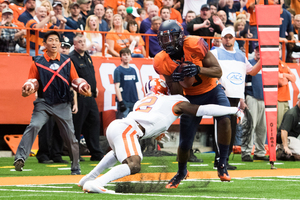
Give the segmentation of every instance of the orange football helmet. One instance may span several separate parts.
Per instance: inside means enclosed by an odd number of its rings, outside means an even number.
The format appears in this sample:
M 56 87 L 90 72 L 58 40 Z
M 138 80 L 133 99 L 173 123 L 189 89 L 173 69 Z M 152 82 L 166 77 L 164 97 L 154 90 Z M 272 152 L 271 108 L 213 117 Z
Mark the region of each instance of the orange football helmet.
M 146 82 L 145 86 L 145 90 L 146 94 L 147 95 L 151 93 L 160 94 L 170 95 L 169 89 L 166 83 L 163 79 L 157 78 L 153 78 L 155 79 L 152 79 L 147 82 Z

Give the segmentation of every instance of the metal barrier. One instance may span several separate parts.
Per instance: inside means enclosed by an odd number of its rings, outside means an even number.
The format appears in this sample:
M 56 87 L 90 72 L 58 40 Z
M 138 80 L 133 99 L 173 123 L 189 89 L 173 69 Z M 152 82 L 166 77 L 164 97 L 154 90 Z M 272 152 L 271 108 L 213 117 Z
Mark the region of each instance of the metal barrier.
M 82 33 L 83 34 L 84 32 L 91 33 L 100 33 L 102 37 L 102 47 L 106 46 L 105 45 L 105 36 L 108 32 L 109 34 L 132 35 L 138 35 L 145 36 L 145 42 L 146 58 L 150 57 L 149 56 L 149 37 L 156 37 L 156 34 L 145 34 L 137 33 L 139 34 L 125 33 L 114 33 L 112 32 L 94 31 L 70 30 L 68 29 L 46 29 L 28 28 L 12 27 L 0 26 L 0 30 L 1 28 L 10 29 L 26 29 L 26 37 L 25 35 L 26 41 L 26 52 L 28 52 L 24 55 L 29 55 L 30 49 L 30 31 L 35 31 L 35 54 L 38 55 L 38 45 L 39 31 L 48 32 L 46 31 L 54 30 L 58 32 L 73 32 L 74 34 L 78 33 Z M 236 40 L 240 40 L 245 41 L 245 54 L 248 59 L 249 49 L 249 42 L 252 41 L 258 41 L 258 39 L 240 38 L 236 38 Z M 208 44 L 210 50 L 211 47 L 211 40 L 214 39 L 220 39 L 220 37 L 214 37 L 200 36 L 206 40 Z M 286 43 L 283 41 L 279 40 L 282 44 L 282 59 L 284 62 L 286 57 L 285 55 Z M 102 55 L 105 55 L 105 48 L 102 48 Z M 289 40 L 288 43 L 295 43 L 295 41 Z M 6 52 L 0 52 L 0 54 L 6 54 L 4 53 Z M 6 53 L 7 54 L 12 54 L 10 53 Z

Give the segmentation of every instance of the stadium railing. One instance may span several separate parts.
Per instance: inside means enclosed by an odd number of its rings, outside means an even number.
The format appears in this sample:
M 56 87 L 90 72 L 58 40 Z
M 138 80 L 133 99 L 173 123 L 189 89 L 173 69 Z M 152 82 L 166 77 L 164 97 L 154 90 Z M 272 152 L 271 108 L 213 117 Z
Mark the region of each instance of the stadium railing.
M 26 37 L 26 55 L 29 55 L 30 47 L 30 31 L 35 31 L 35 54 L 38 55 L 38 41 L 39 31 L 46 32 L 52 30 L 54 30 L 61 33 L 66 32 L 73 32 L 74 34 L 87 32 L 88 33 L 100 33 L 102 36 L 102 47 L 106 46 L 105 45 L 105 36 L 107 33 L 111 34 L 130 35 L 138 35 L 145 36 L 145 42 L 146 58 L 150 57 L 149 56 L 149 37 L 156 37 L 156 34 L 145 34 L 137 33 L 139 34 L 125 33 L 116 33 L 99 31 L 86 31 L 78 30 L 58 29 L 46 29 L 28 28 L 12 27 L 0 26 L 0 28 L 9 29 L 26 29 L 27 35 L 26 33 L 25 39 Z M 245 54 L 248 59 L 249 51 L 249 42 L 252 41 L 258 41 L 258 39 L 242 38 L 236 38 L 236 40 L 240 40 L 245 41 Z M 278 41 L 282 43 L 282 60 L 285 61 L 286 59 L 286 50 L 285 52 L 286 47 L 286 43 L 282 41 Z M 200 36 L 203 38 L 207 41 L 210 50 L 211 46 L 211 41 L 214 39 L 220 39 L 220 37 L 214 37 Z M 102 55 L 105 55 L 105 48 L 102 48 Z M 4 52 L 0 52 L 0 54 L 11 54 L 11 52 L 8 53 Z M 288 43 L 295 43 L 295 41 L 289 40 Z M 19 53 L 15 53 L 13 54 L 17 54 Z

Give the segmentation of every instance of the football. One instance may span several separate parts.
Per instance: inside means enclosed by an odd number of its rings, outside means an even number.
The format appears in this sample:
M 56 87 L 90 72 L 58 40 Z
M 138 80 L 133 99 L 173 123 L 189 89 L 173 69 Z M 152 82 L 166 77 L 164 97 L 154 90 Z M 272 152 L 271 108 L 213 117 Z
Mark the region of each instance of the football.
M 38 80 L 36 79 L 29 79 L 24 83 L 23 88 L 26 92 L 27 91 L 33 90 L 35 92 L 38 90 L 39 86 Z
M 75 91 L 85 96 L 91 96 L 90 86 L 85 79 L 81 78 L 77 78 L 72 81 L 72 86 Z

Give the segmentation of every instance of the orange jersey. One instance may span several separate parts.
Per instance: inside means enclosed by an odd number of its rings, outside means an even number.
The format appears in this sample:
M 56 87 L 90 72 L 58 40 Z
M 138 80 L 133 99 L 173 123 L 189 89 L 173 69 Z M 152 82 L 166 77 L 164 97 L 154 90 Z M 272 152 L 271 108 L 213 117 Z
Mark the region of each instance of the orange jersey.
M 250 23 L 249 21 L 250 26 L 256 26 L 257 22 L 256 23 L 256 18 L 255 7 L 254 9 L 250 8 L 250 5 L 256 2 L 254 1 L 256 0 L 248 0 L 247 5 L 246 3 L 246 7 L 248 11 L 249 14 L 250 12 Z M 274 3 L 274 1 L 270 0 L 268 0 L 268 4 L 271 5 L 275 4 Z M 264 1 L 262 0 L 260 0 L 259 5 L 263 5 L 264 3 Z
M 108 32 L 106 38 L 107 39 L 113 40 L 114 42 L 114 50 L 118 52 L 119 53 L 121 49 L 128 47 L 129 47 L 130 43 L 129 40 L 130 36 L 127 34 L 112 34 L 115 32 Z M 123 33 L 130 33 L 126 30 L 125 29 Z
M 36 65 L 34 61 L 33 61 L 30 68 L 28 79 L 34 79 L 34 78 L 38 80 L 40 79 L 39 73 Z M 79 77 L 72 61 L 71 62 L 70 77 L 70 81 L 74 80 L 75 79 L 79 78 Z M 44 55 L 45 59 L 49 62 L 51 59 L 45 51 Z M 57 55 L 55 59 L 60 60 L 60 53 L 57 53 Z
M 297 0 L 291 0 L 290 8 L 294 9 L 296 13 L 296 14 L 300 14 L 300 2 Z
M 171 8 L 170 11 L 171 11 L 170 15 L 170 19 L 172 20 L 176 20 L 177 21 L 181 24 L 183 21 L 181 15 L 181 13 L 175 9 L 173 8 Z
M 193 63 L 202 67 L 202 61 L 208 52 L 208 46 L 204 39 L 198 36 L 189 36 L 185 38 L 183 47 L 185 59 L 185 61 L 189 61 Z M 185 95 L 198 95 L 203 94 L 211 90 L 217 86 L 218 79 L 209 77 L 204 75 L 198 74 L 196 78 L 195 82 L 195 86 L 187 88 L 183 88 Z M 157 54 L 154 58 L 154 68 L 158 74 L 163 75 L 171 76 L 175 69 L 177 68 L 178 64 L 173 61 L 170 57 L 165 51 L 161 51 L 161 52 Z M 196 84 L 196 83 L 200 81 L 202 82 L 200 84 Z
M 125 7 L 125 0 L 112 0 L 110 1 L 105 1 L 105 7 L 109 7 L 113 8 L 113 13 L 116 14 L 117 14 L 117 7 L 121 5 L 124 5 Z
M 278 101 L 282 102 L 285 101 L 289 101 L 290 99 L 289 84 L 282 86 L 278 86 Z M 279 73 L 287 73 L 287 74 L 291 73 L 287 64 L 284 62 L 280 60 L 279 62 L 278 69 Z

